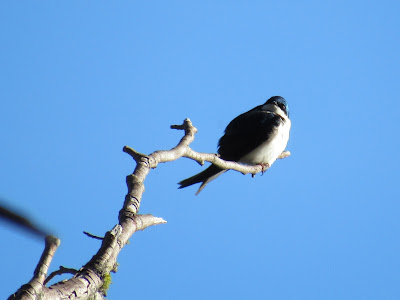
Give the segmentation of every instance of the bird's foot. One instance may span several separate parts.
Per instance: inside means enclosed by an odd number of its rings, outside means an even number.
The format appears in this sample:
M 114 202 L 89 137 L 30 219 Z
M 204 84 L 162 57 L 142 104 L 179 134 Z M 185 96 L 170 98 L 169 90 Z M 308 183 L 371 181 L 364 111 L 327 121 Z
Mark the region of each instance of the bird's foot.
M 267 171 L 270 166 L 268 163 L 262 163 L 258 164 L 262 167 L 261 173 L 262 171 L 262 175 Z

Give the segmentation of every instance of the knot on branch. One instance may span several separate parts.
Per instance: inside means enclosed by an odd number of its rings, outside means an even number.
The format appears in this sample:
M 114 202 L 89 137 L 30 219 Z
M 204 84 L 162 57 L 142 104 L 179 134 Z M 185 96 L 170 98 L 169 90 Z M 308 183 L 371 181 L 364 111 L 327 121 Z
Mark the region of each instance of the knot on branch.
M 142 184 L 142 180 L 134 173 L 132 174 L 131 174 L 126 177 L 126 181 L 128 189 L 128 193 L 133 190 L 135 185 Z
M 140 200 L 137 198 L 129 194 L 128 193 L 125 197 L 125 200 L 123 210 L 122 208 L 121 213 L 125 214 L 127 213 L 134 214 L 138 213 L 140 206 Z

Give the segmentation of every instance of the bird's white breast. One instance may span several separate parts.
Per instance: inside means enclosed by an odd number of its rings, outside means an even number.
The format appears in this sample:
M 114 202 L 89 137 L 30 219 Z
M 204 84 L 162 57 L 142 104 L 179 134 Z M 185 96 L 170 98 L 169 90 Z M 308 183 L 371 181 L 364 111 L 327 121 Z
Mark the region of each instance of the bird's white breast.
M 284 151 L 287 145 L 289 138 L 289 134 L 291 125 L 291 121 L 287 118 L 283 118 L 286 120 L 277 127 L 268 140 L 246 155 L 241 158 L 239 162 L 252 165 L 257 164 L 267 164 L 272 165 L 280 154 Z

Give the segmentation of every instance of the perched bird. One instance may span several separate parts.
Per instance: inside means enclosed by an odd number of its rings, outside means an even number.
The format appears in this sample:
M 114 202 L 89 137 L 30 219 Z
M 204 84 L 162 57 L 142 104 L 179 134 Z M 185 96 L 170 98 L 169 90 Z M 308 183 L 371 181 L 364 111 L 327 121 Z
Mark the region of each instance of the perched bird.
M 218 151 L 220 158 L 229 161 L 233 161 L 245 164 L 252 165 L 260 164 L 264 166 L 271 166 L 286 147 L 288 142 L 291 125 L 289 118 L 289 109 L 286 101 L 283 97 L 277 96 L 273 96 L 264 104 L 256 107 L 232 120 L 226 128 L 224 134 L 220 139 L 218 145 Z M 223 173 L 227 171 L 212 164 L 205 170 L 191 177 L 179 182 L 180 189 L 200 182 L 203 182 L 195 195 L 199 194 L 204 187 L 211 181 Z

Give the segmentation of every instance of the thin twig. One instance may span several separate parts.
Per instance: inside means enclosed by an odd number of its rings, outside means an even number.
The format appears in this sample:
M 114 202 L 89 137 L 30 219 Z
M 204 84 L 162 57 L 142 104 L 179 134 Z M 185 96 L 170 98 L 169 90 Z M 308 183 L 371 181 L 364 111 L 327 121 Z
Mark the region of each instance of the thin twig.
M 97 236 L 85 231 L 82 232 L 89 237 L 94 238 L 92 239 L 102 240 L 105 238 L 103 237 Z
M 65 274 L 70 274 L 75 275 L 78 271 L 78 270 L 70 268 L 66 268 L 60 265 L 59 270 L 53 272 L 48 276 L 44 282 L 44 286 L 45 285 L 52 280 L 55 276 Z

